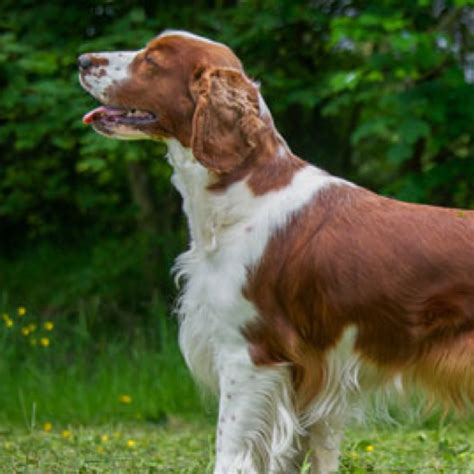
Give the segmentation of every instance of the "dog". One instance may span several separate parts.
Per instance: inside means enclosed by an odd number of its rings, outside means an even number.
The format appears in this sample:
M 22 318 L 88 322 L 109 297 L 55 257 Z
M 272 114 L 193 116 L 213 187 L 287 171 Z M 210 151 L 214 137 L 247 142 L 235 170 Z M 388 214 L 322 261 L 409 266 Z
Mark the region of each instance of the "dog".
M 360 396 L 373 388 L 392 383 L 409 387 L 419 386 L 449 406 L 462 407 L 474 400 L 474 211 L 411 204 L 390 199 L 329 174 L 295 156 L 277 130 L 257 84 L 246 75 L 238 57 L 223 44 L 182 31 L 166 31 L 150 41 L 143 50 L 82 54 L 78 60 L 81 86 L 103 104 L 85 115 L 82 121 L 107 137 L 129 140 L 147 139 L 164 141 L 168 147 L 168 159 L 174 170 L 172 182 L 181 194 L 190 232 L 190 248 L 176 259 L 176 277 L 184 282 L 178 304 L 181 350 L 194 377 L 219 395 L 215 474 L 295 473 L 305 451 L 309 450 L 312 473 L 336 472 L 344 423 Z

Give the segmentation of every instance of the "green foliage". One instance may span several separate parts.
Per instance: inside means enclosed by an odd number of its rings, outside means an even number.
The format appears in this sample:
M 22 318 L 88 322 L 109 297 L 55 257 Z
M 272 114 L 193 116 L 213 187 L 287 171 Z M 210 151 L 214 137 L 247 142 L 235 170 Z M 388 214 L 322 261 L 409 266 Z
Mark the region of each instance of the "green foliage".
M 270 0 L 238 2 L 190 2 L 174 7 L 129 1 L 119 4 L 100 2 L 64 6 L 61 1 L 36 6 L 27 1 L 4 4 L 3 28 L 0 38 L 1 122 L 0 214 L 4 233 L 33 237 L 68 234 L 68 228 L 93 226 L 95 232 L 113 228 L 117 231 L 133 228 L 133 212 L 127 190 L 125 160 L 146 160 L 154 169 L 158 188 L 163 189 L 169 174 L 160 159 L 165 149 L 149 144 L 127 144 L 105 140 L 83 127 L 79 118 L 95 102 L 79 88 L 74 60 L 81 51 L 139 47 L 164 27 L 183 27 L 221 39 L 234 47 L 243 59 L 250 73 L 262 81 L 263 91 L 289 139 L 305 157 L 395 196 L 468 207 L 474 202 L 471 187 L 472 128 L 474 121 L 474 95 L 472 86 L 466 82 L 463 68 L 469 69 L 467 54 L 474 41 L 463 19 L 470 15 L 470 1 L 455 1 L 435 15 L 430 2 L 390 0 L 380 2 L 274 1 Z M 456 179 L 456 187 L 437 178 L 441 170 Z M 406 193 L 412 182 L 420 189 L 414 196 Z
M 414 8 L 412 2 L 388 1 L 371 4 L 361 14 L 350 17 L 345 16 L 332 19 L 329 46 L 340 59 L 345 71 L 330 75 L 325 92 L 328 102 L 323 110 L 324 114 L 342 121 L 356 112 L 357 116 L 351 133 L 352 163 L 360 180 L 385 192 L 404 199 L 468 207 L 474 204 L 472 165 L 473 148 L 472 137 L 474 113 L 474 90 L 466 79 L 469 71 L 460 51 L 473 45 L 472 33 L 466 32 L 461 41 L 454 36 L 469 9 L 462 10 L 460 5 L 448 7 L 436 17 L 430 12 L 431 4 L 421 2 Z
M 113 229 L 118 232 L 134 225 L 133 210 L 130 201 L 124 164 L 126 160 L 147 160 L 156 170 L 155 174 L 158 180 L 167 180 L 169 174 L 163 162 L 164 148 L 150 145 L 136 146 L 106 140 L 92 133 L 81 124 L 81 116 L 94 105 L 94 100 L 82 91 L 77 81 L 76 58 L 82 48 L 97 49 L 131 46 L 119 31 L 134 30 L 133 40 L 142 43 L 154 33 L 143 24 L 141 10 L 130 9 L 111 28 L 109 34 L 96 40 L 84 41 L 84 32 L 95 24 L 93 1 L 89 6 L 68 4 L 66 9 L 61 1 L 35 6 L 25 1 L 3 6 L 3 20 L 5 31 L 0 37 L 0 81 L 3 86 L 0 92 L 1 112 L 0 144 L 3 164 L 0 169 L 0 217 L 3 221 L 0 230 L 8 234 L 12 232 L 17 237 L 41 238 L 60 235 L 70 237 L 81 227 L 93 224 L 95 233 Z M 45 27 L 54 23 L 55 28 Z
M 174 327 L 174 319 L 168 316 L 167 305 L 171 305 L 174 294 L 173 284 L 169 275 L 169 269 L 172 263 L 173 255 L 164 256 L 165 266 L 155 270 L 167 291 L 164 295 L 150 294 L 152 290 L 146 279 L 141 263 L 147 260 L 149 243 L 145 235 L 137 233 L 123 239 L 103 238 L 94 243 L 82 242 L 72 247 L 65 246 L 58 255 L 58 248 L 50 244 L 37 245 L 22 253 L 21 259 L 0 259 L 1 273 L 0 311 L 10 313 L 11 309 L 20 306 L 30 308 L 55 322 L 65 319 L 71 323 L 83 317 L 89 332 L 105 336 L 107 329 L 116 328 L 125 329 L 133 337 L 132 327 L 138 330 L 150 327 L 149 340 L 160 346 L 163 335 L 158 332 L 164 319 L 170 326 Z M 153 245 L 159 246 L 163 243 L 154 241 Z
M 86 226 L 93 221 L 95 229 L 130 227 L 132 218 L 123 161 L 142 159 L 157 167 L 156 178 L 163 181 L 168 177 L 164 167 L 157 164 L 164 149 L 148 144 L 127 144 L 104 140 L 81 125 L 80 116 L 95 103 L 78 85 L 74 59 L 83 51 L 138 47 L 166 26 L 190 28 L 230 43 L 244 59 L 250 73 L 262 81 L 264 91 L 290 141 L 303 153 L 315 148 L 313 129 L 322 140 L 316 156 L 305 156 L 397 196 L 416 171 L 415 180 L 425 200 L 468 206 L 472 203 L 472 193 L 455 193 L 450 183 L 440 184 L 433 176 L 446 166 L 457 179 L 456 185 L 465 186 L 473 175 L 464 173 L 466 159 L 472 156 L 473 87 L 464 80 L 463 68 L 473 39 L 462 25 L 469 12 L 469 1 L 457 1 L 434 16 L 430 2 L 387 1 L 383 2 L 267 1 L 192 3 L 163 9 L 159 1 L 154 8 L 138 2 L 70 4 L 65 8 L 61 1 L 36 6 L 27 1 L 4 4 L 3 33 L 0 37 L 1 122 L 0 214 L 6 222 L 5 231 L 23 232 L 32 237 L 63 234 L 71 223 Z M 457 31 L 464 34 L 456 40 Z M 294 122 L 302 131 L 296 132 Z

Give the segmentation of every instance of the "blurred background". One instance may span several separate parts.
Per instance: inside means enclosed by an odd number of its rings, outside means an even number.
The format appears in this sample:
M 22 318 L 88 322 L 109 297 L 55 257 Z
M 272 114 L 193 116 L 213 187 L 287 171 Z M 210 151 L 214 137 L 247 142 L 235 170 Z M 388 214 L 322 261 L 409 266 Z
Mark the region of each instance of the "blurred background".
M 193 416 L 199 409 L 199 398 L 178 354 L 172 304 L 177 292 L 169 274 L 174 258 L 187 247 L 187 232 L 178 194 L 169 183 L 171 170 L 163 158 L 167 149 L 158 143 L 112 141 L 99 136 L 81 123 L 82 115 L 98 104 L 82 90 L 77 80 L 76 59 L 82 52 L 140 48 L 163 28 L 185 29 L 227 43 L 238 53 L 251 77 L 259 80 L 277 125 L 295 153 L 325 169 L 381 193 L 408 201 L 474 208 L 474 5 L 472 0 L 359 0 L 135 1 L 50 1 L 3 0 L 0 7 L 0 319 L 0 422 L 38 422 L 48 420 L 101 421 L 116 417 L 160 421 L 173 414 Z

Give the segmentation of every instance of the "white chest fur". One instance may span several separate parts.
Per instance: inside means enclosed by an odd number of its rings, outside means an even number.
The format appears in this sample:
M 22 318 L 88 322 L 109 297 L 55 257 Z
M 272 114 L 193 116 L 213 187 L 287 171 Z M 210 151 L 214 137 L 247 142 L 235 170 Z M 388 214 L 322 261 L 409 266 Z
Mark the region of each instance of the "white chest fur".
M 187 364 L 198 379 L 211 388 L 218 389 L 218 361 L 220 352 L 241 349 L 245 342 L 239 329 L 257 314 L 252 304 L 242 296 L 242 289 L 245 285 L 248 269 L 258 263 L 272 234 L 285 225 L 289 218 L 311 200 L 318 191 L 331 184 L 343 184 L 342 180 L 328 175 L 316 168 L 308 165 L 297 172 L 288 187 L 255 197 L 244 181 L 236 183 L 221 193 L 210 192 L 206 189 L 210 179 L 208 171 L 195 160 L 190 150 L 183 148 L 177 141 L 169 141 L 169 160 L 174 169 L 173 183 L 183 197 L 183 209 L 187 216 L 191 235 L 190 249 L 178 257 L 175 267 L 177 279 L 183 278 L 185 283 L 179 300 L 178 309 L 180 320 L 180 345 Z

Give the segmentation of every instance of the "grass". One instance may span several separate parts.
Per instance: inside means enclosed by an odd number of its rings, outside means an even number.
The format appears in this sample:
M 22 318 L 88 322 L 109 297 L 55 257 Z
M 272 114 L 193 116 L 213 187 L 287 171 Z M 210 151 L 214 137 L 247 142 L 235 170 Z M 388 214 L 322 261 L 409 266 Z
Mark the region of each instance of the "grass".
M 31 430 L 47 421 L 66 423 L 98 424 L 118 420 L 124 421 L 141 420 L 157 423 L 165 423 L 168 416 L 178 415 L 190 419 L 203 412 L 197 390 L 186 369 L 175 344 L 170 344 L 164 352 L 157 352 L 150 349 L 118 342 L 109 344 L 101 351 L 86 347 L 83 352 L 71 353 L 69 360 L 65 354 L 55 353 L 54 340 L 48 348 L 35 347 L 35 355 L 20 362 L 5 359 L 0 362 L 0 407 L 0 423 L 7 425 L 20 425 Z
M 75 473 L 135 473 L 198 474 L 211 473 L 213 462 L 213 428 L 209 422 L 189 423 L 171 417 L 166 426 L 157 426 L 150 424 L 109 424 L 92 427 L 59 425 L 31 430 L 20 429 L 2 430 L 0 440 L 0 463 L 4 472 Z M 371 472 L 384 473 L 443 473 L 450 474 L 474 472 L 474 433 L 471 425 L 462 424 L 455 426 L 444 426 L 436 429 L 388 428 L 360 428 L 349 430 L 344 441 L 340 472 L 358 474 Z
M 399 426 L 395 428 L 383 427 L 367 429 L 360 428 L 349 430 L 343 448 L 343 455 L 341 463 L 341 471 L 356 474 L 369 472 L 392 473 L 465 473 L 474 471 L 474 433 L 473 426 L 468 424 L 446 425 L 433 429 L 427 429 Z
M 176 473 L 205 473 L 210 465 L 210 453 L 212 441 L 210 425 L 184 425 L 179 422 L 171 420 L 166 428 L 143 424 L 138 425 L 128 424 L 103 425 L 95 427 L 63 427 L 57 429 L 53 426 L 49 432 L 42 430 L 25 431 L 17 429 L 3 433 L 0 454 L 0 464 L 6 472 L 34 472 L 49 473 L 53 472 L 110 473 L 139 473 L 143 472 Z
M 190 419 L 202 412 L 200 398 L 179 353 L 175 322 L 164 310 L 160 301 L 135 310 L 147 311 L 146 318 L 128 309 L 116 310 L 125 314 L 123 321 L 113 320 L 103 323 L 107 304 L 93 294 L 84 295 L 65 304 L 47 300 L 48 286 L 51 293 L 65 293 L 63 286 L 82 280 L 80 276 L 96 272 L 71 263 L 69 270 L 60 273 L 58 258 L 54 259 L 50 249 L 40 249 L 35 256 L 15 263 L 4 262 L 6 271 L 11 277 L 0 291 L 0 398 L 0 423 L 4 425 L 21 426 L 30 429 L 47 421 L 94 425 L 118 421 L 142 420 L 165 424 L 167 417 L 177 415 Z M 52 271 L 53 277 L 42 280 L 39 270 L 42 266 Z M 120 282 L 109 283 L 113 294 L 120 293 Z M 130 397 L 132 403 L 120 402 L 122 396 Z M 26 298 L 28 286 L 37 289 Z M 95 279 L 84 285 L 93 288 Z M 74 256 L 72 252 L 67 258 L 72 263 Z
M 166 416 L 177 414 L 189 417 L 200 411 L 198 395 L 194 386 L 177 355 L 170 353 L 168 358 L 152 353 L 136 353 L 134 358 L 130 359 L 120 354 L 113 360 L 113 352 L 98 358 L 96 369 L 89 372 L 83 367 L 74 366 L 54 372 L 42 371 L 30 366 L 2 375 L 2 383 L 0 387 L 0 403 L 4 409 L 0 413 L 0 420 L 4 422 L 29 426 L 48 420 L 55 420 L 63 422 L 90 423 L 94 424 L 114 420 L 124 420 L 141 419 L 155 422 L 166 421 Z M 133 401 L 128 403 L 121 401 L 126 395 Z

